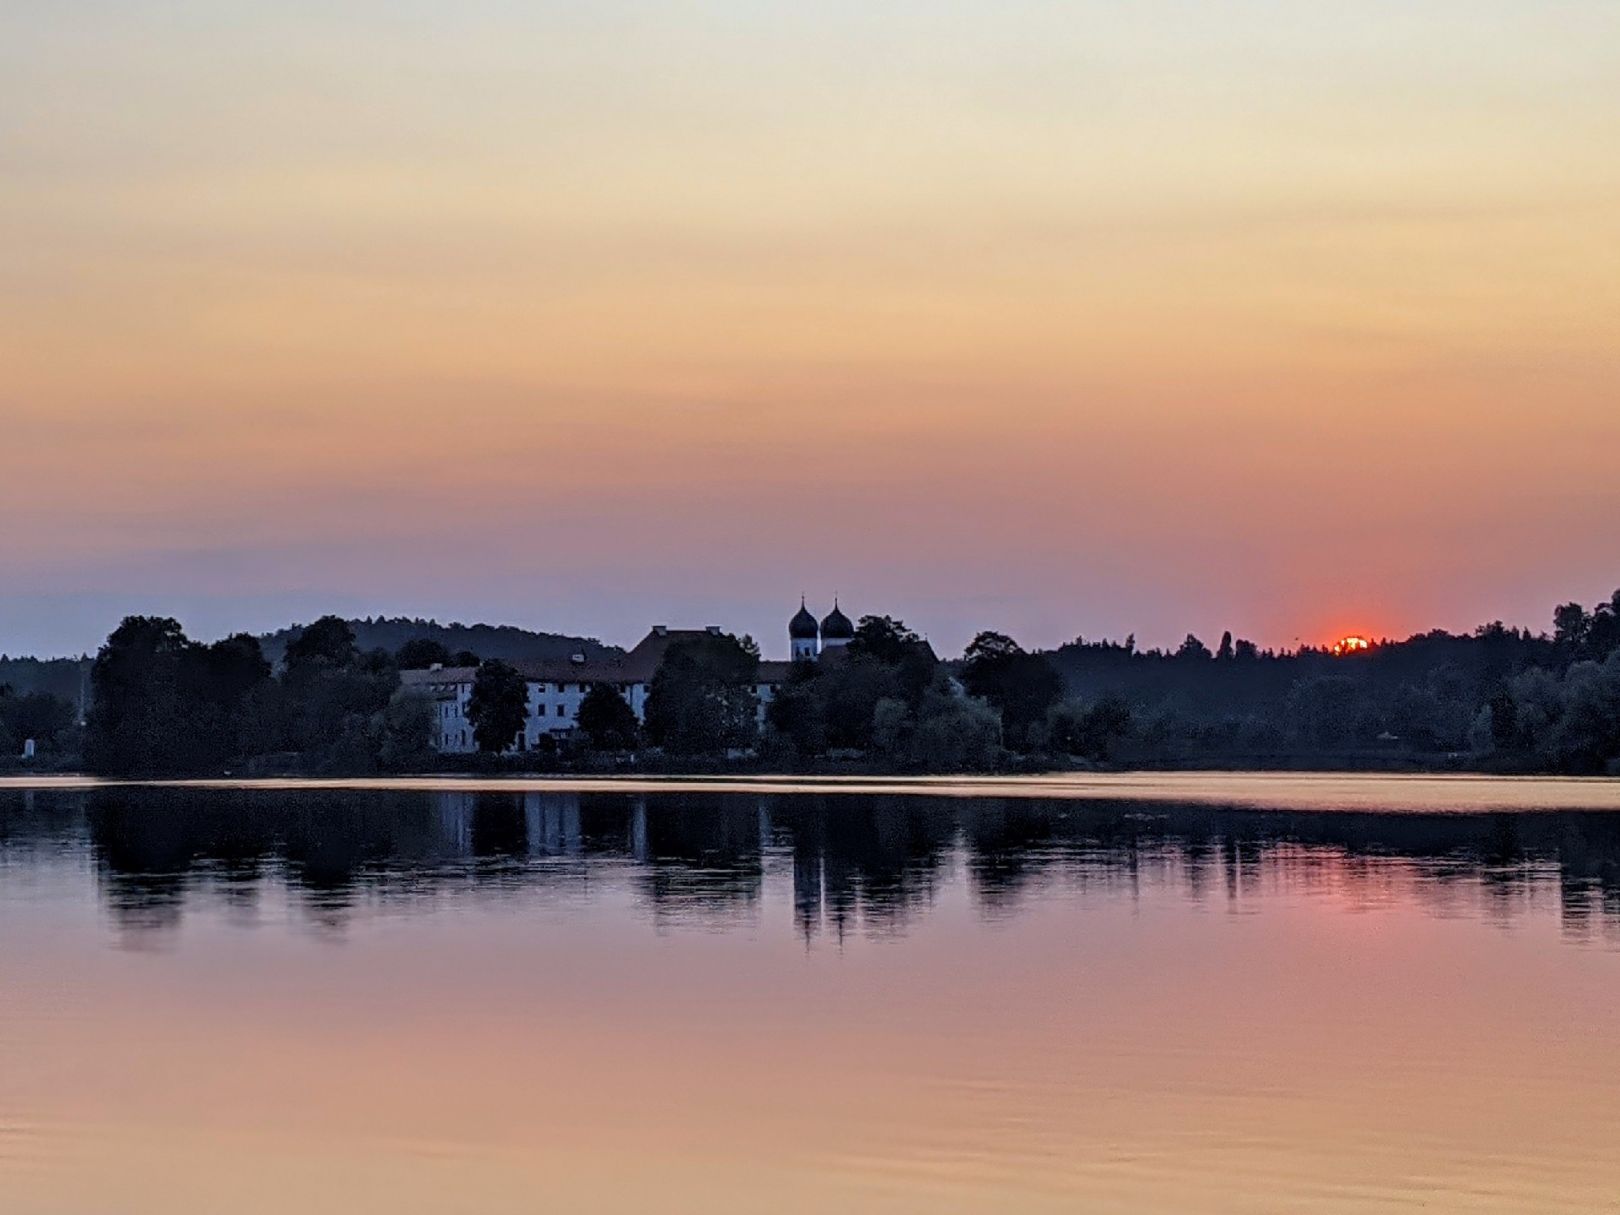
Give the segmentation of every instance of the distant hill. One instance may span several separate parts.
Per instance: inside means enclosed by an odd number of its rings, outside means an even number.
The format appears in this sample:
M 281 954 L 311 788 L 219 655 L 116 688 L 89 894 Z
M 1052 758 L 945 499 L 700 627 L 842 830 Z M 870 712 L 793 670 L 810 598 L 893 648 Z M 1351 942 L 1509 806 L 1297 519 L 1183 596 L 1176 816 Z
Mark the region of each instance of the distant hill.
M 434 620 L 380 617 L 350 620 L 360 650 L 382 648 L 392 653 L 411 639 L 435 639 L 453 653 L 465 650 L 478 654 L 482 659 L 525 660 L 560 660 L 580 652 L 593 661 L 622 655 L 622 650 L 593 639 L 533 631 L 507 625 L 440 623 Z M 278 665 L 290 640 L 303 630 L 300 624 L 260 637 L 266 657 Z

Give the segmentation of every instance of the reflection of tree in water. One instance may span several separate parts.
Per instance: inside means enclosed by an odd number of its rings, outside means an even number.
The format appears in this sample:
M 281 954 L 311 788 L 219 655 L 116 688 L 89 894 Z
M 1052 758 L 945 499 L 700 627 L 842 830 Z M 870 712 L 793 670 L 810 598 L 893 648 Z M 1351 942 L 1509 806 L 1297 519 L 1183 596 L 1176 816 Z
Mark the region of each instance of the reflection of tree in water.
M 65 793 L 0 791 L 0 865 L 27 865 L 46 855 L 92 854 L 106 907 L 131 938 L 172 929 L 189 903 L 209 903 L 250 921 L 265 889 L 282 888 L 313 922 L 340 930 L 360 904 L 424 905 L 448 897 L 506 897 L 519 891 L 588 889 L 593 880 L 628 880 L 658 920 L 723 923 L 753 909 L 780 880 L 801 935 L 896 932 L 930 905 L 946 876 L 960 863 L 982 915 L 1015 915 L 1030 891 L 1058 885 L 1085 898 L 1138 897 L 1148 891 L 1241 910 L 1276 895 L 1331 896 L 1365 907 L 1415 899 L 1438 914 L 1477 914 L 1510 923 L 1537 906 L 1556 907 L 1571 938 L 1620 932 L 1620 813 L 1484 814 L 1278 813 L 1217 806 L 1129 802 L 823 795 L 570 794 L 515 790 L 447 792 L 185 790 L 112 787 Z
M 198 897 L 218 898 L 239 912 L 253 905 L 267 877 L 280 877 L 316 923 L 339 929 L 345 923 L 360 890 L 370 887 L 385 895 L 389 886 L 381 878 L 432 852 L 421 807 L 385 799 L 370 802 L 339 793 L 309 791 L 295 798 L 238 790 L 187 790 L 182 794 L 159 788 L 109 788 L 90 790 L 84 801 L 86 823 L 108 905 L 122 928 L 137 934 L 174 926 L 187 899 Z
M 754 906 L 760 897 L 764 873 L 762 839 L 768 823 L 760 798 L 733 796 L 725 797 L 678 794 L 636 799 L 629 807 L 633 822 L 630 833 L 642 863 L 638 883 L 659 918 L 682 919 L 737 915 Z
M 1085 887 L 1171 886 L 1197 902 L 1207 897 L 1218 876 L 1232 905 L 1277 891 L 1329 892 L 1370 906 L 1413 896 L 1441 913 L 1468 900 L 1493 919 L 1511 922 L 1545 892 L 1556 891 L 1567 930 L 1587 932 L 1594 915 L 1620 926 L 1620 815 L 1588 812 L 1471 815 L 1323 812 L 1296 813 L 1198 805 L 984 799 L 964 812 L 964 835 L 977 898 L 987 911 L 1007 911 L 1031 883 L 1061 879 Z
M 28 789 L 0 790 L 0 866 L 56 854 L 71 854 L 81 843 L 82 794 Z
M 955 816 L 933 799 L 890 795 L 858 798 L 824 795 L 773 798 L 771 819 L 791 854 L 795 917 L 800 933 L 809 938 L 825 923 L 840 939 L 856 923 L 871 932 L 890 932 L 900 927 L 911 912 L 933 900 L 946 854 L 957 833 Z
M 472 798 L 470 839 L 473 856 L 498 860 L 523 860 L 528 854 L 527 820 L 521 794 L 501 793 L 475 793 Z

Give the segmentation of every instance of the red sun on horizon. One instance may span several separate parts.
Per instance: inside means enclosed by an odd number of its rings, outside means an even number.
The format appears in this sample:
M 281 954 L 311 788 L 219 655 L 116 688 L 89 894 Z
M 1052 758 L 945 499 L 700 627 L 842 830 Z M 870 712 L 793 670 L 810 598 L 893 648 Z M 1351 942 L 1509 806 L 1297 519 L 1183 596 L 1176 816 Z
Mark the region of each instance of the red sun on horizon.
M 1335 642 L 1331 648 L 1331 653 L 1337 657 L 1343 657 L 1351 654 L 1368 651 L 1372 648 L 1372 642 L 1366 637 L 1359 635 L 1346 635 Z

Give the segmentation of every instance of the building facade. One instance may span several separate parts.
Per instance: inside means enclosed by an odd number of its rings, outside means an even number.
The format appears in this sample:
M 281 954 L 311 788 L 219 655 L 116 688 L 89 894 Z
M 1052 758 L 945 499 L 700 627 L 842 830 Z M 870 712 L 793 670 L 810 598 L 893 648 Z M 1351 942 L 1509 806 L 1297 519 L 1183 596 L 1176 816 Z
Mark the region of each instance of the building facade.
M 513 751 L 532 750 L 546 737 L 564 738 L 575 730 L 580 705 L 592 685 L 602 683 L 614 688 L 624 699 L 639 722 L 644 722 L 649 685 L 670 646 L 678 641 L 720 634 L 719 625 L 700 630 L 680 630 L 657 624 L 633 649 L 616 659 L 589 659 L 582 653 L 560 661 L 511 663 L 525 679 L 529 708 L 522 733 L 514 740 Z M 401 672 L 403 690 L 428 698 L 433 708 L 432 745 L 443 754 L 465 754 L 478 750 L 467 711 L 477 667 L 438 667 Z M 766 709 L 779 686 L 787 679 L 794 662 L 815 662 L 853 637 L 853 626 L 837 607 L 819 623 L 801 601 L 801 609 L 789 622 L 790 662 L 760 660 L 756 681 L 757 720 L 763 725 Z

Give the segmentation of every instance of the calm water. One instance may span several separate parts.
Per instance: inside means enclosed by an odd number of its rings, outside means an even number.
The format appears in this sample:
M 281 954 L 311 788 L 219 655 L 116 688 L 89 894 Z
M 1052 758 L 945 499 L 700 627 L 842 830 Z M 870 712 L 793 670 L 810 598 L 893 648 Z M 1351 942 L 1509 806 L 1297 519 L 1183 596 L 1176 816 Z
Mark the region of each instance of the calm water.
M 287 1212 L 987 1212 L 1620 1211 L 1620 783 L 1177 776 L 1013 782 L 664 784 L 176 787 L 0 786 L 0 1209 L 8 1214 Z

